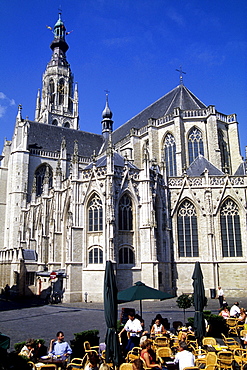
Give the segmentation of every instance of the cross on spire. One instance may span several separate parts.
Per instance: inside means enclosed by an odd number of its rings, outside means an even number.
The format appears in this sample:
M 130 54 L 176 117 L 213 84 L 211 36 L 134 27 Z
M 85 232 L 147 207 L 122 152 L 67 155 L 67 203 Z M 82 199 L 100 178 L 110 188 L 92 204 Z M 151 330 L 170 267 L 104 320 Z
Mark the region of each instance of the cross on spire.
M 180 84 L 183 85 L 183 74 L 185 74 L 187 73 L 182 70 L 182 66 L 181 65 L 179 69 L 176 69 L 176 72 L 177 70 L 180 74 Z

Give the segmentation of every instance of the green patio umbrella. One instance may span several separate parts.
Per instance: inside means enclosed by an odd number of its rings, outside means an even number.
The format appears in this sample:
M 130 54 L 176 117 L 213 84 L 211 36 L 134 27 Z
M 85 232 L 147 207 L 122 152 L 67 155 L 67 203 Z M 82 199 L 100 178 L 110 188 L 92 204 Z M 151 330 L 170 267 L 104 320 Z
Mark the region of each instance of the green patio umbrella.
M 203 275 L 201 269 L 200 263 L 196 262 L 192 278 L 194 281 L 193 280 L 194 295 L 193 293 L 194 301 L 194 306 L 195 310 L 194 319 L 194 327 L 195 335 L 199 342 L 200 343 L 202 339 L 205 334 L 205 322 L 203 313 L 203 309 L 205 305 L 205 293 L 203 279 Z
M 106 362 L 108 363 L 113 362 L 115 366 L 118 366 L 120 362 L 120 351 L 119 340 L 117 332 L 117 318 L 118 314 L 117 299 L 117 290 L 113 266 L 111 261 L 106 261 L 105 275 L 104 280 L 104 311 L 107 328 L 106 336 L 105 340 L 106 348 Z
M 0 332 L 0 348 L 5 349 L 5 350 L 9 349 L 10 345 L 10 338 L 6 335 Z
M 158 299 L 162 300 L 167 299 L 175 297 L 174 296 L 170 294 L 150 287 L 145 285 L 145 284 L 140 281 L 139 281 L 134 284 L 136 285 L 119 292 L 117 296 L 118 303 L 122 303 L 127 302 L 138 300 L 140 301 L 140 315 L 142 318 L 142 300 L 145 299 Z

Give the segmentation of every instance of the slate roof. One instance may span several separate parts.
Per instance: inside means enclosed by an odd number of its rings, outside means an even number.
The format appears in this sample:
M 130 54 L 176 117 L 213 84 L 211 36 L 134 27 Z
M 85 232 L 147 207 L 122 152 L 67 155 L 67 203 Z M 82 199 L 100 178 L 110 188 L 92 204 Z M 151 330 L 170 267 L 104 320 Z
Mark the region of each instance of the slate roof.
M 209 175 L 214 176 L 224 176 L 225 174 L 220 170 L 216 167 L 203 156 L 200 154 L 191 164 L 187 170 L 186 172 L 188 176 L 193 177 L 202 176 L 202 175 L 207 167 L 208 173 Z
M 239 166 L 237 170 L 234 175 L 235 176 L 242 176 L 246 175 L 246 170 L 244 162 L 242 162 Z
M 102 135 L 95 134 L 74 129 L 56 126 L 40 123 L 29 121 L 30 126 L 29 130 L 28 141 L 28 147 L 50 151 L 55 152 L 60 151 L 62 139 L 65 138 L 66 142 L 66 148 L 68 154 L 72 155 L 74 151 L 74 143 L 76 139 L 78 142 L 78 152 L 79 156 L 84 156 L 89 157 L 93 154 L 94 150 L 97 154 L 105 140 Z
M 125 160 L 123 156 L 122 156 L 118 153 L 114 151 L 113 155 L 114 157 L 114 166 L 119 167 L 124 167 L 125 165 Z M 104 155 L 98 159 L 95 164 L 97 168 L 100 167 L 105 167 L 107 163 L 107 157 L 108 156 Z M 129 168 L 138 169 L 134 164 L 128 161 L 127 160 L 127 165 Z M 88 169 L 92 168 L 93 164 L 94 163 L 90 163 L 86 168 L 85 166 L 85 170 Z
M 130 128 L 136 128 L 138 129 L 148 124 L 148 119 L 151 118 L 157 119 L 165 115 L 173 113 L 174 108 L 178 108 L 178 107 L 182 110 L 190 110 L 206 108 L 206 105 L 199 100 L 190 90 L 183 85 L 179 85 L 168 93 L 146 108 L 138 114 L 121 126 L 115 130 L 112 134 L 112 139 L 113 143 L 116 143 L 124 137 L 129 134 Z

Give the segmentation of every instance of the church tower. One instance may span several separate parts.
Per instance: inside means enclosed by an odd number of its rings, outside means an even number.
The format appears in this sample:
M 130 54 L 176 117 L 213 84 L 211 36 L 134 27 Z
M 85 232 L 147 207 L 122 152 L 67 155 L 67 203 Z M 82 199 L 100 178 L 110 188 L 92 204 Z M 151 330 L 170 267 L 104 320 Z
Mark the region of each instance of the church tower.
M 42 94 L 38 91 L 36 104 L 35 121 L 52 125 L 74 129 L 78 129 L 78 122 L 79 118 L 78 111 L 78 92 L 77 85 L 74 86 L 72 72 L 66 58 L 66 53 L 69 47 L 65 39 L 66 29 L 59 13 L 59 18 L 55 25 L 53 30 L 54 38 L 50 46 L 53 53 L 50 61 L 47 65 L 46 69 L 43 75 L 43 81 Z

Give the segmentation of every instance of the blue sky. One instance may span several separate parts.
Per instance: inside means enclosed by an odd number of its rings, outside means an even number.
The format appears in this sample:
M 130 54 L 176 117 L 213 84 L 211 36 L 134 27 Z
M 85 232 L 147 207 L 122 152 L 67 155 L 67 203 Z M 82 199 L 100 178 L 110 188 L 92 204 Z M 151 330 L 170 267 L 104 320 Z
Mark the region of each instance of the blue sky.
M 0 27 L 1 35 L 0 52 L 1 58 L 0 81 L 0 142 L 1 148 L 5 137 L 11 141 L 18 105 L 23 105 L 22 116 L 33 120 L 37 90 L 41 88 L 42 75 L 51 56 L 50 44 L 54 36 L 45 26 L 53 26 L 58 18 L 58 9 L 62 8 L 62 18 L 68 31 L 74 30 L 66 39 L 70 47 L 67 53 L 67 57 L 79 88 L 80 129 L 101 134 L 101 113 L 105 104 L 105 89 L 110 90 L 109 105 L 113 112 L 114 128 L 119 126 L 179 84 L 179 73 L 175 71 L 181 66 L 185 72 L 184 83 L 197 97 L 207 105 L 213 104 L 219 112 L 226 114 L 237 113 L 238 119 L 242 156 L 247 142 L 247 20 L 247 0 L 199 0 L 183 1 L 171 0 L 38 0 L 2 0 L 0 6 Z

